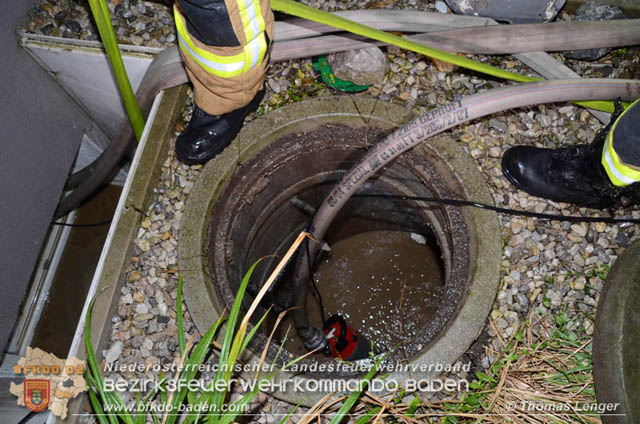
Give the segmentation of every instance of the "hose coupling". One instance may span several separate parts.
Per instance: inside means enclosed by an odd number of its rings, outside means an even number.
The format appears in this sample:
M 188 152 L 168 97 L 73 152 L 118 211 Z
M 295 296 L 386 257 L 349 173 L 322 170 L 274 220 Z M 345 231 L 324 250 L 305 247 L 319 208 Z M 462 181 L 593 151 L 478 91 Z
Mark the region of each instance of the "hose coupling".
M 310 351 L 316 351 L 323 354 L 328 355 L 331 353 L 331 347 L 328 341 L 324 332 L 320 329 L 316 327 L 311 326 L 304 329 L 306 330 L 300 332 L 300 334 L 303 339 L 305 347 Z

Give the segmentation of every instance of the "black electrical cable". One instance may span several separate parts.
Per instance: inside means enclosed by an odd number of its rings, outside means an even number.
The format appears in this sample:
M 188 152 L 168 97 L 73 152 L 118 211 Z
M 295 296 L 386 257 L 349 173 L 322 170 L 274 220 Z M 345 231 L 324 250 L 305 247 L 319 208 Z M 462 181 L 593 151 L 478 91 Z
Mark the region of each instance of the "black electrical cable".
M 82 228 L 85 227 L 97 227 L 111 224 L 112 220 L 106 220 L 108 221 L 103 221 L 94 223 L 86 224 L 76 224 L 60 222 L 51 222 L 51 225 L 63 226 L 72 227 Z
M 321 294 L 317 286 L 315 279 L 315 275 L 312 269 L 312 265 L 308 239 L 304 241 L 306 249 L 307 262 L 309 269 L 309 279 L 317 295 L 320 307 L 320 311 L 323 325 L 326 324 L 326 313 L 323 302 Z
M 354 194 L 353 197 L 368 198 L 374 198 L 397 199 L 421 201 L 456 206 L 470 206 L 493 211 L 504 214 L 511 215 L 528 217 L 547 220 L 554 220 L 572 222 L 585 222 L 587 223 L 600 222 L 611 224 L 621 224 L 625 223 L 640 224 L 640 219 L 628 218 L 595 217 L 581 216 L 568 216 L 556 214 L 539 213 L 535 212 L 517 210 L 508 208 L 499 207 L 477 202 L 465 200 L 416 196 L 412 196 L 385 194 L 366 193 L 364 194 Z

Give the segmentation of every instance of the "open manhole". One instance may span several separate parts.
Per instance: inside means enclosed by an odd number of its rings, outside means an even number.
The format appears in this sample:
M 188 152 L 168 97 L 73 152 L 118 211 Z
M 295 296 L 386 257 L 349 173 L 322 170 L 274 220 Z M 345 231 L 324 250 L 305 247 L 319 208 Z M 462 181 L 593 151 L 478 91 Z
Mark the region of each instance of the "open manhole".
M 317 262 L 315 278 L 318 289 L 308 296 L 310 322 L 321 327 L 320 298 L 326 315 L 339 313 L 373 344 L 376 352 L 392 351 L 390 360 L 417 365 L 394 373 L 389 377 L 401 382 L 407 378 L 426 378 L 436 376 L 438 370 L 454 362 L 475 340 L 490 309 L 497 290 L 500 254 L 500 241 L 496 215 L 492 213 L 404 199 L 400 196 L 464 198 L 491 203 L 490 195 L 472 161 L 451 141 L 439 138 L 402 155 L 365 183 L 356 197 L 351 199 L 332 223 L 325 238 L 329 248 Z M 309 220 L 309 216 L 343 175 L 385 134 L 410 117 L 404 109 L 372 100 L 343 97 L 302 102 L 273 112 L 246 127 L 231 148 L 206 166 L 188 201 L 180 236 L 180 271 L 185 277 L 185 300 L 198 328 L 204 332 L 224 308 L 229 308 L 243 275 L 257 259 L 274 254 L 281 256 Z M 267 356 L 280 362 L 305 352 L 293 328 L 278 359 L 279 345 L 271 345 Z M 346 367 L 328 368 L 327 372 L 310 371 L 296 376 L 283 374 L 282 379 L 350 378 L 359 374 Z M 285 305 L 290 292 L 286 272 L 263 305 Z M 252 278 L 247 302 L 272 271 L 278 259 L 263 261 Z M 323 395 L 290 391 L 279 395 L 292 402 L 312 403 Z M 318 365 L 336 360 L 316 354 L 303 360 L 298 369 L 319 370 Z M 259 357 L 270 331 L 269 324 L 254 338 L 254 350 Z M 283 339 L 288 325 L 285 321 L 275 339 Z

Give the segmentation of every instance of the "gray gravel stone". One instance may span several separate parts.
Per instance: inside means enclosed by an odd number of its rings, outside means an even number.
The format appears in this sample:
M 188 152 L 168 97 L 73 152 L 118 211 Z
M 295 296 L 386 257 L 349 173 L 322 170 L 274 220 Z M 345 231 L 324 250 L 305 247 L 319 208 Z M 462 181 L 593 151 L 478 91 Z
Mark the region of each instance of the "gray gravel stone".
M 617 7 L 604 4 L 594 1 L 588 1 L 579 7 L 576 13 L 576 21 L 598 21 L 624 19 L 625 17 L 623 12 Z M 597 49 L 590 49 L 565 52 L 565 56 L 572 59 L 585 60 L 596 60 L 606 55 L 612 49 L 608 48 L 601 48 Z
M 336 77 L 362 85 L 374 84 L 383 80 L 387 69 L 387 58 L 380 48 L 376 47 L 372 47 L 364 49 L 354 50 L 339 53 L 328 56 L 328 60 Z

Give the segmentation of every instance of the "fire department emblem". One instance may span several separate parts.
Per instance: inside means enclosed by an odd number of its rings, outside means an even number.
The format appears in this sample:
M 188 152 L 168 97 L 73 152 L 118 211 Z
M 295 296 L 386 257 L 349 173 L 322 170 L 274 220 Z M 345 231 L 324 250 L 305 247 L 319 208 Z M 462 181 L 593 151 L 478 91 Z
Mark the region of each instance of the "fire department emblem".
M 24 402 L 26 407 L 31 410 L 37 412 L 45 410 L 49 404 L 50 396 L 50 381 L 42 379 L 24 379 Z

